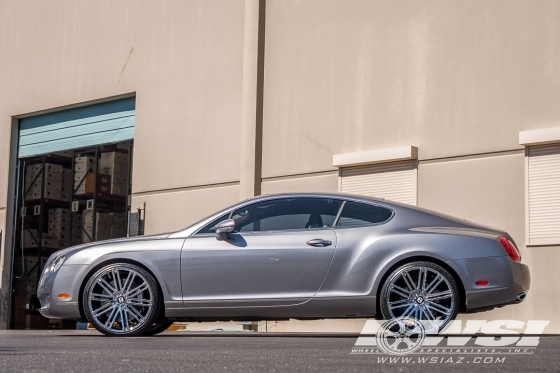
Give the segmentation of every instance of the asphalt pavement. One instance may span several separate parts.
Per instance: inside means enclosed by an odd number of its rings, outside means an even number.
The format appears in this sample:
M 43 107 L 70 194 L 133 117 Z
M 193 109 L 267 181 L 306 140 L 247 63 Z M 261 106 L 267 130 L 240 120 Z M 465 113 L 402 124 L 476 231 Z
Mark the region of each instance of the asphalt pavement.
M 453 350 L 425 351 L 404 356 L 393 356 L 366 349 L 355 349 L 356 335 L 301 334 L 212 332 L 208 333 L 175 331 L 163 333 L 157 336 L 126 338 L 106 337 L 95 331 L 52 330 L 48 331 L 0 331 L 0 372 L 242 372 L 409 372 L 447 372 L 451 369 L 455 372 L 536 372 L 541 371 L 560 372 L 560 337 L 553 336 L 541 337 L 537 347 L 526 349 L 502 349 L 497 353 L 475 346 L 473 339 L 462 349 Z

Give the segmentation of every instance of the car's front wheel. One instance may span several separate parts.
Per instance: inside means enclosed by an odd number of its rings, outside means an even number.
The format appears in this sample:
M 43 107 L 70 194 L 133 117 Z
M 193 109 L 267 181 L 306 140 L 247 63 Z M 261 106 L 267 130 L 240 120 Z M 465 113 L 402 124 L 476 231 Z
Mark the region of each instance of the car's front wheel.
M 444 268 L 434 263 L 423 261 L 419 261 L 405 264 L 394 270 L 388 277 L 381 290 L 380 297 L 380 306 L 383 318 L 387 320 L 402 318 L 413 318 L 422 322 L 427 333 L 436 333 L 445 327 L 448 323 L 456 318 L 459 307 L 459 297 L 458 288 L 454 279 Z
M 167 330 L 173 323 L 172 321 L 162 321 L 155 323 L 142 335 L 147 336 L 151 336 L 162 333 L 163 332 Z
M 114 263 L 103 267 L 94 274 L 88 281 L 84 289 L 83 298 L 83 309 L 90 323 L 100 332 L 110 336 L 132 336 L 144 334 L 152 328 L 160 312 L 161 302 L 157 285 L 153 277 L 146 271 L 138 266 L 127 263 Z

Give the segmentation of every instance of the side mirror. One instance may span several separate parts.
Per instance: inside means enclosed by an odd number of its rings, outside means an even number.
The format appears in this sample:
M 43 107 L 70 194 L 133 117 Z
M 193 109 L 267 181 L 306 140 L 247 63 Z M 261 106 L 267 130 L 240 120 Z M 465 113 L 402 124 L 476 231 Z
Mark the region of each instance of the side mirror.
M 216 235 L 216 239 L 220 241 L 223 241 L 227 239 L 229 233 L 232 233 L 235 229 L 235 224 L 234 220 L 230 219 L 227 219 L 217 224 L 215 229 Z

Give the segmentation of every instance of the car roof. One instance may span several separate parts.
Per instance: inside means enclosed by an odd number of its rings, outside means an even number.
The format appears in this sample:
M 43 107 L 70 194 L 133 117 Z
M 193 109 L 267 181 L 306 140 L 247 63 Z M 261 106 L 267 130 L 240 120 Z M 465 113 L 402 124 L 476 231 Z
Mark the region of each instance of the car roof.
M 396 206 L 414 208 L 415 206 L 405 204 L 380 198 L 358 195 L 339 193 L 329 193 L 310 192 L 306 193 L 289 193 L 271 194 L 263 195 L 247 199 L 239 203 L 239 205 L 272 199 L 287 198 L 314 198 L 312 197 L 326 198 L 350 200 L 366 202 L 384 205 L 388 207 Z

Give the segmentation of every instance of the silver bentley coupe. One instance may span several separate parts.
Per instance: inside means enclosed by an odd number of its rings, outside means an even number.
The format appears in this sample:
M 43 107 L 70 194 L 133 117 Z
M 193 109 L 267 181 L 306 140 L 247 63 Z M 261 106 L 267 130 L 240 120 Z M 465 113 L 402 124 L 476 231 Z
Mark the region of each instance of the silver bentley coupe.
M 49 258 L 39 283 L 40 312 L 46 317 L 88 321 L 102 333 L 112 336 L 152 335 L 164 331 L 173 321 L 207 321 L 348 318 L 416 318 L 440 330 L 460 312 L 476 312 L 523 301 L 530 286 L 530 275 L 511 236 L 504 232 L 416 207 L 383 200 L 343 194 L 284 194 L 264 196 L 238 203 L 178 232 L 89 243 L 59 251 Z

